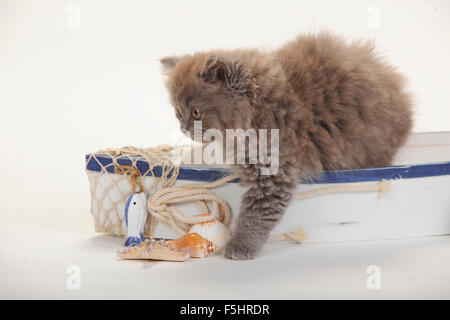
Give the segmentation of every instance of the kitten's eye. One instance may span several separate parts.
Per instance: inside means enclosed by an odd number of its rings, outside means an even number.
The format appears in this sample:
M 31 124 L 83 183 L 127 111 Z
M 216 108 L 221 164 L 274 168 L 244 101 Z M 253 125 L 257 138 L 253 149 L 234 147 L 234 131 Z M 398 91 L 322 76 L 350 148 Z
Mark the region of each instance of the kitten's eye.
M 192 118 L 196 120 L 200 120 L 202 116 L 202 112 L 198 109 L 193 108 L 191 111 Z
M 180 119 L 182 119 L 182 115 L 179 109 L 175 108 L 177 117 Z

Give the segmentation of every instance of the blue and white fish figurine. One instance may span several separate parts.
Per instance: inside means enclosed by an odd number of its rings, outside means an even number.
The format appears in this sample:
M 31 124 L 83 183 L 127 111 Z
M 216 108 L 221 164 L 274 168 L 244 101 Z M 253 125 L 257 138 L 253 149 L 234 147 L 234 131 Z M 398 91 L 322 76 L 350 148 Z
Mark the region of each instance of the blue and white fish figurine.
M 145 241 L 144 232 L 144 226 L 146 221 L 147 215 L 147 209 L 146 205 L 147 199 L 143 192 L 138 192 L 140 193 L 131 194 L 127 200 L 125 211 L 125 219 L 127 226 L 127 238 L 124 245 L 127 246 L 138 246 L 141 242 Z

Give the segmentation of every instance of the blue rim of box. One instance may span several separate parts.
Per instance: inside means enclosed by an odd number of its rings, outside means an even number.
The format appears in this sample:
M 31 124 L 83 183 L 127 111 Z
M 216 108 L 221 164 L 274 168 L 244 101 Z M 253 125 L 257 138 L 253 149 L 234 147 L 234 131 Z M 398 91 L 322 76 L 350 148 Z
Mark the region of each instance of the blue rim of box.
M 429 177 L 435 176 L 450 175 L 450 162 L 442 162 L 438 163 L 418 164 L 410 165 L 385 167 L 353 170 L 324 171 L 321 176 L 309 183 L 325 184 L 326 183 L 341 183 L 360 182 L 379 181 L 383 179 L 390 180 Z M 222 168 L 218 168 L 187 166 L 181 166 L 177 179 L 205 182 L 211 182 L 221 178 L 230 174 L 230 170 Z M 106 170 L 110 173 L 114 173 L 114 167 L 111 156 L 107 155 L 96 154 L 94 159 L 89 153 L 86 157 L 86 170 L 92 171 L 101 172 L 101 166 L 105 167 L 107 166 Z M 137 160 L 136 166 L 142 174 L 149 170 L 149 164 L 144 160 Z M 131 160 L 127 158 L 117 158 L 118 165 L 131 165 Z M 162 167 L 156 166 L 153 171 L 156 177 L 161 177 Z M 237 179 L 230 182 L 239 182 Z M 151 176 L 151 173 L 146 174 Z

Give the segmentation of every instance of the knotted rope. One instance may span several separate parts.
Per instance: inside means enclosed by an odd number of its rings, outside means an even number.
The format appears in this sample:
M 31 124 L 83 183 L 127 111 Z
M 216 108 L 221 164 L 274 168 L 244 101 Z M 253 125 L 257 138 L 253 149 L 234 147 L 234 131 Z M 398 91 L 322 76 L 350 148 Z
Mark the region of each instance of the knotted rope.
M 308 233 L 302 229 L 300 227 L 289 232 L 284 233 L 280 234 L 276 234 L 272 235 L 269 237 L 269 241 L 293 241 L 297 243 L 301 243 L 305 241 L 305 240 L 308 236 Z
M 231 220 L 231 210 L 227 202 L 210 190 L 233 180 L 238 179 L 237 175 L 231 174 L 213 182 L 174 187 L 180 168 L 173 163 L 168 155 L 172 148 L 168 146 L 160 146 L 156 148 L 140 149 L 129 147 L 103 150 L 98 153 L 113 154 L 113 162 L 115 166 L 114 172 L 118 174 L 129 175 L 129 180 L 132 192 L 136 193 L 138 187 L 140 192 L 146 192 L 140 179 L 141 173 L 136 167 L 137 160 L 144 159 L 150 163 L 155 162 L 163 167 L 161 179 L 163 183 L 162 187 L 151 195 L 147 203 L 147 208 L 150 215 L 145 226 L 147 236 L 152 237 L 159 221 L 168 225 L 181 235 L 188 233 L 192 225 L 199 223 L 210 221 L 211 217 L 202 215 L 187 217 L 181 214 L 173 205 L 189 202 L 197 202 L 203 212 L 210 212 L 212 216 L 228 227 Z M 390 187 L 390 181 L 382 180 L 378 183 L 369 185 L 361 184 L 343 184 L 325 187 L 310 191 L 293 194 L 295 199 L 306 199 L 327 194 L 348 192 L 352 193 L 369 192 L 377 191 L 382 195 L 386 194 Z M 299 228 L 286 233 L 269 236 L 270 241 L 284 241 L 288 240 L 302 243 L 308 235 L 304 230 Z M 117 161 L 118 157 L 125 157 L 132 160 L 132 165 L 119 165 Z M 152 176 L 157 179 L 153 173 L 154 166 L 151 166 L 147 172 L 141 175 L 147 175 L 150 171 Z
M 149 174 L 153 176 L 155 182 L 153 185 L 152 189 L 155 190 L 159 182 L 162 182 L 163 187 L 171 186 L 175 184 L 179 171 L 179 167 L 171 159 L 170 153 L 174 148 L 168 145 L 160 145 L 156 147 L 146 148 L 139 148 L 128 146 L 120 148 L 110 148 L 102 150 L 90 155 L 90 157 L 96 158 L 96 155 L 102 154 L 109 155 L 112 159 L 116 174 L 130 174 L 130 183 L 133 183 L 131 179 L 132 177 L 135 181 L 139 180 L 134 176 L 145 176 Z M 136 166 L 137 161 L 143 160 L 149 164 L 147 172 L 140 173 Z M 133 165 L 120 165 L 118 162 L 119 159 L 127 159 L 131 161 Z M 156 177 L 154 173 L 154 168 L 158 166 L 161 167 L 161 177 Z M 100 166 L 102 164 L 96 159 Z M 142 193 L 143 188 L 141 188 Z
M 178 203 L 195 201 L 200 204 L 202 210 L 209 212 L 218 220 L 228 227 L 231 221 L 231 210 L 227 202 L 214 193 L 210 189 L 220 186 L 230 181 L 237 179 L 237 175 L 231 174 L 213 182 L 178 187 L 162 188 L 150 197 L 147 204 L 148 212 L 157 220 L 170 226 L 177 232 L 182 235 L 187 233 L 192 225 L 212 220 L 207 216 L 201 216 L 187 217 L 179 213 L 172 205 Z M 300 243 L 306 239 L 307 233 L 301 229 L 295 229 L 293 231 L 277 235 L 272 235 L 269 240 L 272 241 L 278 241 L 291 240 Z M 209 210 L 208 202 L 212 208 Z
M 207 210 L 214 216 L 227 226 L 229 226 L 231 215 L 231 211 L 228 204 L 209 189 L 217 187 L 238 178 L 238 175 L 230 175 L 210 183 L 208 183 L 178 187 L 164 188 L 152 195 L 148 202 L 148 207 L 149 213 L 159 221 L 169 225 L 176 231 L 181 234 L 186 234 L 193 224 L 209 221 L 210 217 L 204 216 L 186 217 L 181 214 L 171 205 L 177 203 L 195 201 L 200 203 L 203 210 Z M 296 199 L 306 199 L 322 195 L 334 193 L 355 192 L 369 192 L 378 191 L 383 195 L 390 189 L 390 181 L 383 180 L 378 183 L 370 185 L 340 185 L 325 187 L 310 191 L 293 194 Z M 300 243 L 304 242 L 308 235 L 303 229 L 299 228 L 282 234 L 271 235 L 269 241 L 284 241 L 288 240 Z M 207 202 L 211 202 L 213 210 L 208 209 Z
M 130 191 L 122 187 L 122 181 L 127 180 L 133 193 L 139 192 L 150 193 L 162 188 L 174 186 L 179 172 L 179 166 L 171 160 L 182 150 L 165 145 L 148 148 L 139 148 L 128 146 L 121 148 L 110 148 L 90 153 L 86 159 L 86 172 L 90 182 L 91 204 L 91 214 L 94 219 L 94 224 L 96 232 L 103 232 L 120 236 L 125 235 L 127 231 L 124 221 L 123 211 Z M 141 176 L 153 176 L 152 182 L 142 181 Z M 100 169 L 101 170 L 88 170 L 88 164 Z M 154 175 L 156 168 L 162 173 L 158 176 Z M 137 168 L 141 161 L 144 165 Z M 146 230 L 151 222 L 147 221 Z
M 144 192 L 144 188 L 139 178 L 140 178 L 140 171 L 135 167 L 134 167 L 127 165 L 116 165 L 115 170 L 114 170 L 116 174 L 120 174 L 129 175 L 129 180 L 131 187 L 132 193 L 135 194 L 136 192 L 136 187 L 139 187 L 139 192 Z
M 198 203 L 203 211 L 207 211 L 226 226 L 229 226 L 231 219 L 231 210 L 227 202 L 214 193 L 209 189 L 219 186 L 238 177 L 230 175 L 211 183 L 206 183 L 202 184 L 177 187 L 162 188 L 151 196 L 148 200 L 147 204 L 148 212 L 157 220 L 169 225 L 177 232 L 182 235 L 187 233 L 192 225 L 195 224 L 209 221 L 212 219 L 207 216 L 201 216 L 187 217 L 179 213 L 172 205 L 174 204 L 193 201 Z

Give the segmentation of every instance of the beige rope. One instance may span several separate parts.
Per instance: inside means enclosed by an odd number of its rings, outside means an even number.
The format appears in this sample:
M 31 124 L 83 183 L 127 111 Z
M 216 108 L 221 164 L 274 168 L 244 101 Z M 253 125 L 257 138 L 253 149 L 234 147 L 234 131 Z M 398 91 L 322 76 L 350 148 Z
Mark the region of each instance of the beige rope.
M 208 208 L 207 203 L 216 204 L 216 213 L 211 212 L 216 218 L 227 226 L 229 226 L 231 218 L 231 211 L 229 205 L 221 198 L 209 189 L 217 187 L 238 178 L 238 175 L 230 175 L 213 182 L 179 187 L 163 188 L 151 196 L 147 204 L 148 212 L 157 220 L 170 226 L 177 232 L 182 235 L 186 234 L 193 224 L 205 222 L 212 219 L 207 216 L 184 217 L 171 204 L 194 201 L 204 204 L 202 208 Z M 307 233 L 301 229 L 296 229 L 289 232 L 270 236 L 269 241 L 284 241 L 289 240 L 301 243 L 306 239 Z
M 234 175 L 230 175 L 210 183 L 207 183 L 177 187 L 162 188 L 151 196 L 147 203 L 148 212 L 157 220 L 171 226 L 178 234 L 185 235 L 193 224 L 209 221 L 212 219 L 207 216 L 202 216 L 186 217 L 178 212 L 172 205 L 174 204 L 193 201 L 199 203 L 202 210 L 210 212 L 211 214 L 225 225 L 229 226 L 231 219 L 231 210 L 227 202 L 210 190 L 211 189 L 238 178 Z
M 301 243 L 305 241 L 305 240 L 308 236 L 307 232 L 300 228 L 285 233 L 272 235 L 271 235 L 269 239 L 269 241 L 293 241 L 297 243 Z
M 93 161 L 100 167 L 100 172 L 95 172 L 85 169 L 90 182 L 91 204 L 91 214 L 94 219 L 95 229 L 98 232 L 103 232 L 120 236 L 127 234 L 123 224 L 124 217 L 121 207 L 125 206 L 129 191 L 119 186 L 123 180 L 127 180 L 131 190 L 134 194 L 138 186 L 140 191 L 147 193 L 157 190 L 159 186 L 166 187 L 172 187 L 175 183 L 179 172 L 179 168 L 172 160 L 170 153 L 173 148 L 169 146 L 164 145 L 159 147 L 145 148 L 126 147 L 100 150 L 94 153 L 90 153 L 86 161 L 87 164 Z M 140 173 L 136 166 L 139 160 L 146 162 L 149 166 L 148 171 Z M 146 234 L 155 229 L 157 221 L 153 219 L 146 222 Z M 142 185 L 140 177 L 141 173 L 143 177 L 150 175 L 154 177 L 153 181 L 150 185 L 146 184 Z M 153 169 L 159 165 L 162 172 L 161 177 L 155 177 Z M 100 161 L 99 156 L 111 158 L 111 163 L 105 165 Z M 122 168 L 118 161 L 128 160 L 131 164 Z M 114 172 L 122 174 L 111 174 L 108 170 L 114 167 Z
M 237 175 L 230 175 L 213 182 L 179 187 L 163 188 L 154 194 L 148 201 L 148 209 L 150 214 L 159 221 L 169 225 L 178 233 L 183 235 L 187 233 L 193 224 L 209 221 L 211 219 L 204 216 L 186 217 L 180 214 L 171 204 L 194 201 L 202 203 L 203 205 L 202 209 L 208 208 L 207 202 L 216 204 L 217 208 L 214 216 L 227 226 L 230 224 L 231 210 L 226 202 L 209 189 L 217 187 L 227 182 L 237 179 Z M 383 195 L 390 189 L 390 181 L 383 180 L 378 183 L 370 185 L 351 185 L 345 184 L 321 188 L 311 191 L 298 193 L 293 196 L 298 199 L 306 199 L 322 195 L 334 193 L 355 192 L 369 192 L 378 191 Z M 307 232 L 300 228 L 281 234 L 271 235 L 269 241 L 284 241 L 288 240 L 302 243 L 308 236 Z
M 185 202 L 196 202 L 203 212 L 207 211 L 228 227 L 231 219 L 231 210 L 227 202 L 210 190 L 238 178 L 236 175 L 229 175 L 210 183 L 195 184 L 179 187 L 174 187 L 179 171 L 179 167 L 171 161 L 169 153 L 173 148 L 169 146 L 158 146 L 160 147 L 142 149 L 131 147 L 102 150 L 89 156 L 88 162 L 92 159 L 96 160 L 101 167 L 101 173 L 109 176 L 111 184 L 104 186 L 99 181 L 99 176 L 88 174 L 91 184 L 91 196 L 92 200 L 91 213 L 95 207 L 99 215 L 94 215 L 96 230 L 102 232 L 110 232 L 121 235 L 120 227 L 122 220 L 117 209 L 117 204 L 126 200 L 127 194 L 122 193 L 118 185 L 121 180 L 113 178 L 106 169 L 110 166 L 114 166 L 116 173 L 121 173 L 130 177 L 130 185 L 133 193 L 138 186 L 141 192 L 154 192 L 147 203 L 150 215 L 146 223 L 145 230 L 146 236 L 151 237 L 158 223 L 162 222 L 170 226 L 181 235 L 187 233 L 193 224 L 209 221 L 210 217 L 204 216 L 186 217 L 178 212 L 173 205 Z M 293 198 L 306 199 L 327 194 L 349 192 L 370 192 L 377 191 L 382 195 L 388 192 L 391 183 L 385 179 L 378 183 L 370 185 L 357 185 L 347 184 L 325 187 L 310 191 L 295 194 Z M 306 239 L 307 233 L 301 229 L 296 229 L 289 232 L 277 235 L 271 235 L 270 240 L 275 241 L 291 240 L 300 243 Z M 155 181 L 150 188 L 143 186 L 140 180 L 140 173 L 135 164 L 140 160 L 145 160 L 149 165 L 148 171 L 141 174 L 145 176 L 151 174 Z M 111 164 L 103 166 L 96 156 L 100 154 L 107 155 L 113 159 Z M 117 159 L 125 159 L 131 160 L 131 166 L 120 166 Z M 109 193 L 113 188 L 120 193 L 120 199 L 114 200 Z M 161 166 L 162 174 L 160 178 L 155 177 L 153 171 L 156 166 Z M 110 215 L 112 210 L 114 214 L 116 222 L 112 222 Z M 105 207 L 106 202 L 112 203 L 110 210 Z M 157 186 L 162 181 L 162 188 L 155 192 Z M 102 192 L 97 192 L 100 187 Z
M 302 199 L 307 199 L 318 196 L 334 193 L 350 193 L 371 192 L 378 191 L 381 195 L 385 195 L 389 190 L 391 186 L 390 182 L 384 179 L 379 182 L 375 184 L 367 185 L 357 184 L 359 185 L 345 184 L 336 185 L 334 186 L 324 187 L 314 190 L 295 194 L 293 198 Z
M 135 194 L 136 192 L 136 188 L 139 187 L 139 192 L 144 192 L 144 188 L 141 181 L 140 182 L 140 177 L 141 177 L 139 169 L 136 169 L 138 168 L 127 165 L 117 165 L 115 168 L 115 173 L 118 174 L 129 174 L 130 177 L 129 180 L 131 187 L 132 193 Z

